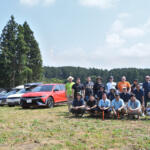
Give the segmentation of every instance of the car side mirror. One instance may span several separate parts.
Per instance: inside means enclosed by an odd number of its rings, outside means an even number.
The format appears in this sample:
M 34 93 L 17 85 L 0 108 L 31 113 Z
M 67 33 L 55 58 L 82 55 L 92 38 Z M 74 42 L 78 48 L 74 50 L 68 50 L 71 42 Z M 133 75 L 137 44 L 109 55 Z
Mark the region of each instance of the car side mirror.
M 54 92 L 60 91 L 58 89 L 54 89 Z

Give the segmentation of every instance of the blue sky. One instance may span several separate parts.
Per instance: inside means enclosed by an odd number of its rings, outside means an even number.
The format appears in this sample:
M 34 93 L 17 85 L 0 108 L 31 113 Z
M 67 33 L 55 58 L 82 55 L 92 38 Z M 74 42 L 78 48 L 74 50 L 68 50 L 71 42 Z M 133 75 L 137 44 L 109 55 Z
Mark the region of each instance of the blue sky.
M 0 32 L 6 24 L 12 14 L 15 16 L 17 22 L 21 24 L 25 21 L 27 21 L 33 30 L 40 47 L 43 59 L 43 65 L 54 66 L 74 66 L 103 68 L 108 69 L 126 67 L 149 68 L 150 46 L 150 0 L 10 0 L 0 1 Z

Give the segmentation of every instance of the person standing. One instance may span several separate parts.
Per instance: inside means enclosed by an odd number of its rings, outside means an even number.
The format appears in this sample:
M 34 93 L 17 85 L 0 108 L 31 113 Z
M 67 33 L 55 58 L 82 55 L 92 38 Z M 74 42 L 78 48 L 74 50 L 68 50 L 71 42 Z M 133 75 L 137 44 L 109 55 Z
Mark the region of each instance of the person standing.
M 130 94 L 128 92 L 126 87 L 123 87 L 123 91 L 124 92 L 120 93 L 120 98 L 124 100 L 125 104 L 127 104 L 130 98 Z
M 102 84 L 102 79 L 99 75 L 96 79 L 96 83 L 94 84 L 93 91 L 95 97 L 97 97 L 98 93 L 98 92 L 100 89 L 100 87 L 104 87 L 103 82 Z
M 73 99 L 76 99 L 77 97 L 77 93 L 81 93 L 83 100 L 85 96 L 85 91 L 84 86 L 81 82 L 80 78 L 78 78 L 77 77 L 76 82 L 72 87 L 72 95 Z
M 142 90 L 140 85 L 138 84 L 137 83 L 136 88 L 133 92 L 134 93 L 137 100 L 139 100 L 142 106 L 142 116 L 146 116 L 144 114 L 145 109 L 144 104 L 144 91 Z
M 74 78 L 71 76 L 70 75 L 67 79 L 68 81 L 65 86 L 67 99 L 68 99 L 68 110 L 70 113 L 70 108 L 73 100 L 72 93 L 72 86 L 76 83 L 73 82 Z
M 133 82 L 133 84 L 131 86 L 131 92 L 132 92 L 136 89 L 136 85 L 138 85 L 138 80 L 136 78 Z
M 127 80 L 126 82 L 126 77 L 124 75 L 121 79 L 121 80 L 117 85 L 117 87 L 120 93 L 123 92 L 123 87 L 126 87 L 129 93 L 131 90 L 131 86 L 129 82 Z
M 109 77 L 109 81 L 106 85 L 106 89 L 108 94 L 112 88 L 116 88 L 116 84 L 117 85 L 115 81 L 114 83 L 114 78 L 115 77 L 111 76 Z
M 145 82 L 143 83 L 144 95 L 145 101 L 144 99 L 145 103 L 145 107 L 147 107 L 147 102 L 150 102 L 150 76 L 146 76 L 145 78 Z
M 85 101 L 87 102 L 89 99 L 90 95 L 93 95 L 93 88 L 94 84 L 91 80 L 91 77 L 87 77 L 87 80 L 84 86 L 85 88 Z
M 113 87 L 109 90 L 111 91 L 107 94 L 108 99 L 111 101 L 115 98 L 116 89 Z

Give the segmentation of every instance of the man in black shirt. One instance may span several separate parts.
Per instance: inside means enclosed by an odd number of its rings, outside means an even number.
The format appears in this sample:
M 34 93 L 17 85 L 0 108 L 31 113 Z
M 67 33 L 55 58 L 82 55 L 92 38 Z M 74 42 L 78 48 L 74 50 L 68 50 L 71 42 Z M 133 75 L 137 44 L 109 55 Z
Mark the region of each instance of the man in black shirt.
M 76 94 L 76 99 L 73 100 L 73 102 L 71 110 L 72 113 L 76 115 L 75 116 L 81 115 L 82 116 L 84 114 L 85 110 L 85 106 L 84 101 L 81 96 L 81 93 L 79 92 L 77 93 Z
M 86 110 L 92 115 L 97 111 L 97 99 L 96 101 L 93 95 L 90 95 L 88 102 L 87 100 Z
M 96 79 L 96 83 L 95 83 L 93 88 L 94 96 L 97 96 L 98 92 L 100 88 L 100 87 L 104 87 L 104 85 L 102 83 L 102 79 L 99 75 Z
M 124 100 L 125 104 L 127 104 L 130 98 L 130 94 L 128 92 L 126 87 L 123 87 L 123 91 L 120 95 L 120 98 Z
M 89 99 L 90 95 L 93 95 L 93 88 L 94 84 L 91 80 L 91 77 L 87 77 L 87 80 L 84 86 L 85 88 L 85 101 L 87 102 Z
M 109 90 L 111 91 L 107 94 L 107 98 L 112 101 L 113 100 L 115 99 L 115 95 L 116 91 L 115 87 L 113 87 Z
M 81 84 L 80 78 L 77 78 L 76 82 L 72 87 L 73 91 L 72 89 L 72 93 L 73 95 L 72 96 L 75 100 L 77 97 L 76 98 L 77 94 L 77 93 L 81 93 L 83 100 L 85 96 L 85 91 L 84 86 L 85 85 Z
M 147 102 L 150 102 L 150 76 L 146 76 L 145 78 L 145 82 L 143 84 L 144 93 L 145 103 L 145 107 L 147 107 Z

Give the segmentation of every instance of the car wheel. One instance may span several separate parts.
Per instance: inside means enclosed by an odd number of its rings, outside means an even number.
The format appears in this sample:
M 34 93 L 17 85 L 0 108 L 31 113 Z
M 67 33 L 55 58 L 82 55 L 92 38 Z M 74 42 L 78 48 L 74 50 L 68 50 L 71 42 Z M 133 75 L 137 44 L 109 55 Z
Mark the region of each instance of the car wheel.
M 52 97 L 49 97 L 47 100 L 47 107 L 49 108 L 53 108 L 54 106 L 54 101 Z
M 7 105 L 10 107 L 14 107 L 16 105 Z

